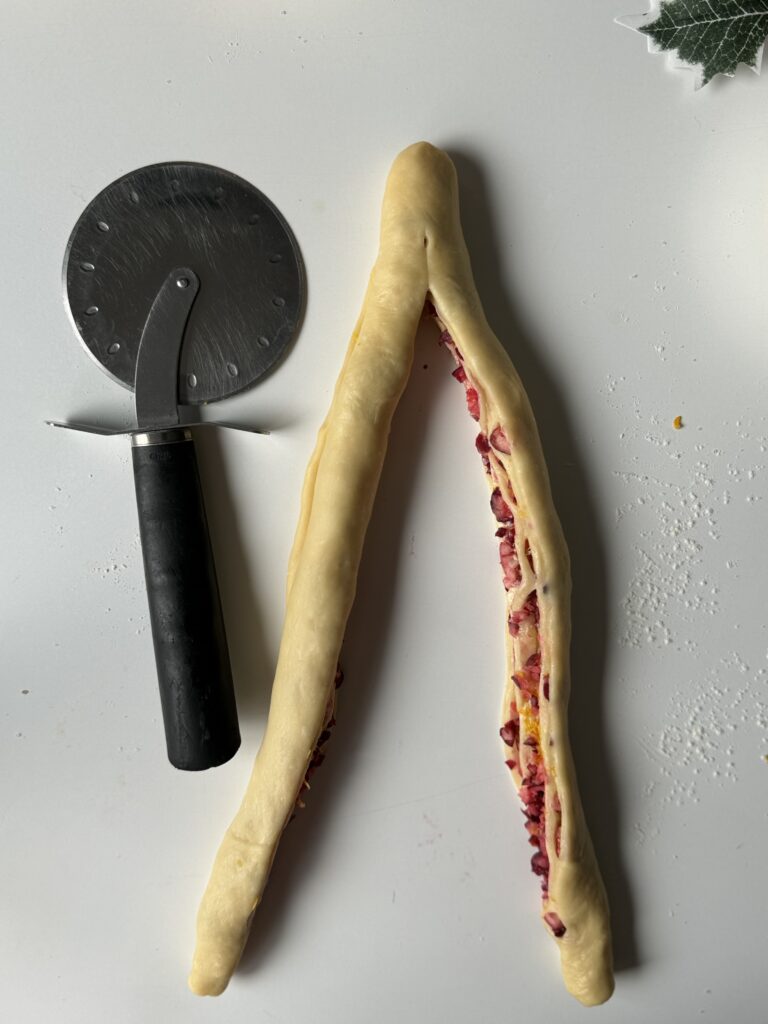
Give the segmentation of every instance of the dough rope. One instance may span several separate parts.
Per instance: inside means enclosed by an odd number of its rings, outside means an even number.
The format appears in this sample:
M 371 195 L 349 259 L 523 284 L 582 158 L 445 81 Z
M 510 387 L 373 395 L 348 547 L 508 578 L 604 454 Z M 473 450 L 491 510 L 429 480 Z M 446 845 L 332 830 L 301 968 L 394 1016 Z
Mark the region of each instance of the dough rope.
M 570 577 L 568 553 L 552 500 L 540 442 L 529 402 L 513 365 L 484 318 L 460 227 L 455 169 L 446 154 L 426 143 L 416 143 L 397 156 L 388 179 L 382 208 L 380 249 L 332 401 L 305 476 L 299 522 L 289 562 L 286 613 L 266 730 L 243 801 L 219 848 L 197 918 L 197 941 L 189 983 L 196 994 L 222 993 L 243 951 L 254 911 L 261 900 L 277 845 L 312 771 L 318 766 L 333 723 L 338 659 L 353 598 L 364 539 L 386 451 L 392 415 L 410 374 L 416 332 L 426 304 L 441 329 L 441 340 L 456 361 L 455 377 L 464 385 L 468 407 L 481 429 L 476 442 L 489 482 L 507 605 L 507 677 L 501 731 L 508 767 L 522 800 L 533 854 L 531 867 L 542 880 L 542 919 L 559 947 L 566 988 L 586 1006 L 604 1002 L 613 990 L 611 943 L 607 902 L 578 795 L 567 731 L 570 624 Z

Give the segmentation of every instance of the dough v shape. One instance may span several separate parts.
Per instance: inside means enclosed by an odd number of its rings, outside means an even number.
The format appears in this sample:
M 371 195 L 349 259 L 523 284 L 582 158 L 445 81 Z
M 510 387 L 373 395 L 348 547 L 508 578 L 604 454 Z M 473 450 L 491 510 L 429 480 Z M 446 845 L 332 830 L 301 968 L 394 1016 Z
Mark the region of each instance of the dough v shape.
M 478 422 L 477 446 L 489 484 L 506 598 L 506 675 L 501 732 L 507 765 L 522 800 L 533 854 L 531 866 L 542 882 L 541 917 L 559 947 L 565 985 L 584 1005 L 603 1003 L 613 991 L 611 944 L 607 902 L 578 795 L 567 729 L 570 626 L 570 577 L 568 552 L 553 503 L 537 429 L 524 388 L 507 354 L 487 324 L 475 287 L 461 230 L 455 169 L 446 154 L 426 143 L 416 143 L 397 156 L 387 182 L 382 211 L 380 249 L 328 413 L 305 475 L 299 523 L 289 563 L 286 613 L 266 730 L 243 801 L 221 844 L 200 908 L 190 986 L 198 995 L 222 993 L 239 960 L 281 836 L 296 807 L 308 773 L 318 764 L 333 720 L 338 659 L 354 595 L 364 540 L 384 460 L 392 417 L 410 374 L 418 325 L 426 303 L 456 364 L 454 375 L 464 386 L 469 412 Z

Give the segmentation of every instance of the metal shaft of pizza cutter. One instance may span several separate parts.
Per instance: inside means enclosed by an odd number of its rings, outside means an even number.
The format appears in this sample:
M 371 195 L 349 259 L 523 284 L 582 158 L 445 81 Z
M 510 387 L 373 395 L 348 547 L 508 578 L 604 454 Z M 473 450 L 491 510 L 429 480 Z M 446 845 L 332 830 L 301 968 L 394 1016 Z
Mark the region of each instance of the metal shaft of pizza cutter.
M 136 362 L 135 395 L 138 431 L 132 435 L 132 454 L 144 570 L 168 755 L 175 768 L 200 771 L 227 762 L 241 745 L 230 659 L 192 431 L 180 425 L 178 407 L 179 360 L 187 321 L 202 284 L 192 269 L 178 266 L 167 277 L 153 302 L 142 333 Z

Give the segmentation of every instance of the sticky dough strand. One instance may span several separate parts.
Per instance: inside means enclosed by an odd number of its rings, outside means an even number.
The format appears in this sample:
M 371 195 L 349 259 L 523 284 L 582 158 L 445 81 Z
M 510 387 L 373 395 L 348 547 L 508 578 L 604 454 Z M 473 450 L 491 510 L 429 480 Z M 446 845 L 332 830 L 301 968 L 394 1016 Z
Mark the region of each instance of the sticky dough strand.
M 199 995 L 223 992 L 243 951 L 254 911 L 261 899 L 280 836 L 291 816 L 333 700 L 334 675 L 354 594 L 363 544 L 386 451 L 392 416 L 410 374 L 416 331 L 429 294 L 470 375 L 482 391 L 485 415 L 502 426 L 514 453 L 501 459 L 516 497 L 516 526 L 535 548 L 536 579 L 548 581 L 546 600 L 539 595 L 542 645 L 546 644 L 550 699 L 539 724 L 549 769 L 557 779 L 561 827 L 561 855 L 550 864 L 548 895 L 542 912 L 556 913 L 566 928 L 558 943 L 566 986 L 588 1006 L 606 1000 L 613 989 L 607 904 L 579 801 L 567 734 L 570 577 L 567 550 L 553 505 L 537 430 L 524 389 L 506 353 L 486 323 L 473 281 L 459 220 L 455 170 L 445 154 L 426 143 L 416 143 L 398 156 L 390 172 L 383 201 L 379 252 L 334 395 L 305 476 L 301 513 L 289 564 L 285 619 L 266 730 L 242 803 L 221 844 L 198 912 L 196 945 L 189 985 Z M 509 677 L 519 652 L 515 643 L 507 643 Z

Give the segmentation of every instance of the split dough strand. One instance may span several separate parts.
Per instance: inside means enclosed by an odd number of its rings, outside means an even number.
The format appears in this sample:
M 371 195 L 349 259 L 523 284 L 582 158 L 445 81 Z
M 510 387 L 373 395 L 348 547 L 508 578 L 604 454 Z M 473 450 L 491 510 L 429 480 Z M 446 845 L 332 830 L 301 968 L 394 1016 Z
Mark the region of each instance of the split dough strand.
M 399 154 L 390 172 L 383 202 L 379 253 L 333 398 L 305 476 L 300 517 L 289 563 L 285 619 L 266 731 L 242 803 L 219 848 L 197 918 L 197 939 L 189 985 L 196 994 L 221 994 L 238 964 L 283 831 L 290 818 L 333 698 L 336 667 L 354 595 L 363 544 L 385 456 L 392 417 L 410 374 L 416 333 L 426 299 L 430 297 L 508 436 L 515 439 L 515 482 L 521 504 L 536 527 L 537 572 L 557 582 L 542 614 L 542 627 L 559 668 L 559 694 L 548 710 L 549 733 L 558 738 L 554 756 L 562 811 L 563 855 L 551 871 L 549 905 L 556 907 L 568 930 L 558 942 L 566 987 L 586 1005 L 605 1001 L 613 988 L 607 903 L 580 805 L 567 736 L 566 707 L 568 686 L 569 602 L 570 585 L 567 550 L 553 506 L 538 434 L 524 389 L 506 353 L 486 323 L 473 280 L 459 220 L 455 169 L 446 154 L 426 143 L 417 143 Z

